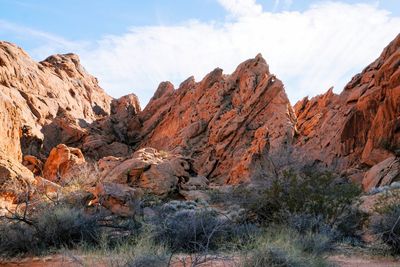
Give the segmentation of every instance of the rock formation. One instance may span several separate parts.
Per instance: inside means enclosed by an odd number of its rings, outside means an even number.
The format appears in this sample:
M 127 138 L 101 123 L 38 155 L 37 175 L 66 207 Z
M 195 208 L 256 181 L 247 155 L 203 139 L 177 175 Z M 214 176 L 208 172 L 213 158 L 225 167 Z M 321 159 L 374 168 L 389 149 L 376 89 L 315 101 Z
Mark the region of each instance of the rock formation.
M 295 132 L 295 116 L 285 92 L 282 82 L 269 72 L 269 68 L 262 56 L 241 63 L 232 75 L 224 75 L 221 69 L 216 69 L 210 73 L 201 81 L 196 83 L 193 78 L 186 79 L 176 91 L 169 82 L 161 83 L 154 96 L 144 110 L 135 117 L 131 118 L 128 124 L 134 124 L 133 132 L 140 132 L 138 147 L 152 147 L 168 151 L 173 151 L 193 159 L 193 164 L 198 173 L 213 182 L 235 184 L 251 181 L 259 181 L 276 175 L 276 170 L 268 154 L 277 152 L 281 147 L 291 143 Z
M 162 82 L 147 106 L 142 111 L 137 97 L 132 94 L 114 100 L 99 87 L 96 79 L 87 73 L 80 64 L 78 56 L 71 54 L 52 56 L 36 64 L 21 48 L 6 42 L 0 42 L 0 189 L 4 192 L 13 192 L 11 184 L 20 183 L 20 189 L 30 184 L 40 184 L 42 188 L 53 188 L 75 174 L 76 167 L 96 160 L 100 173 L 98 178 L 86 182 L 95 198 L 94 203 L 99 203 L 125 214 L 131 214 L 126 208 L 130 200 L 139 197 L 138 188 L 164 196 L 175 192 L 191 200 L 199 195 L 198 190 L 207 189 L 209 184 L 267 183 L 285 168 L 301 169 L 307 167 L 326 169 L 342 174 L 363 185 L 365 190 L 389 184 L 399 179 L 400 131 L 400 34 L 384 50 L 379 58 L 354 77 L 339 95 L 334 94 L 332 89 L 322 95 L 301 100 L 292 108 L 281 81 L 271 73 L 265 60 L 259 55 L 240 64 L 231 75 L 227 75 L 217 68 L 197 83 L 192 76 L 175 89 L 170 82 Z
M 348 83 L 340 95 L 334 95 L 331 89 L 325 94 L 310 99 L 306 98 L 295 105 L 299 135 L 294 144 L 293 158 L 302 158 L 296 163 L 314 165 L 322 165 L 336 171 L 343 172 L 357 181 L 363 181 L 364 172 L 374 165 L 394 156 L 399 156 L 400 142 L 400 37 L 399 34 L 384 50 L 378 59 L 364 69 L 361 73 L 354 76 L 352 80 Z M 379 180 L 372 183 L 379 186 Z M 366 179 L 370 181 L 371 177 L 367 175 Z M 393 177 L 393 179 L 400 179 L 400 177 Z M 364 188 L 369 189 L 370 185 Z
M 66 113 L 73 120 L 82 124 L 89 123 L 110 113 L 110 107 L 111 97 L 107 96 L 102 89 L 98 86 L 97 79 L 88 74 L 79 63 L 79 59 L 75 54 L 58 55 L 52 56 L 43 61 L 38 63 L 34 61 L 20 48 L 8 42 L 0 42 L 0 154 L 1 158 L 0 169 L 7 170 L 1 172 L 0 181 L 6 180 L 10 181 L 17 178 L 21 186 L 22 180 L 33 180 L 33 174 L 21 164 L 23 156 L 35 156 L 40 159 L 45 159 L 52 148 L 57 145 L 59 132 L 47 130 L 54 124 L 59 123 L 56 119 L 62 113 Z M 72 124 L 68 122 L 61 126 L 67 129 L 71 129 Z M 0 186 L 1 190 L 9 191 L 5 186 Z

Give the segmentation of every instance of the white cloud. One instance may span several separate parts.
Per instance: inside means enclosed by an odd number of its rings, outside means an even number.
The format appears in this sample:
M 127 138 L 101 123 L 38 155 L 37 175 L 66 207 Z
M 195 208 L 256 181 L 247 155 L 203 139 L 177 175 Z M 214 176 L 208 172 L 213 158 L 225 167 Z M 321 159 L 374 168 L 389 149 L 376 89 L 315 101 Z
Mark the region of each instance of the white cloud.
M 170 80 L 177 85 L 183 80 L 192 75 L 198 80 L 217 66 L 222 67 L 226 73 L 232 72 L 239 63 L 261 52 L 269 64 L 271 70 L 285 83 L 287 92 L 292 102 L 296 101 L 307 95 L 311 96 L 324 92 L 333 85 L 339 93 L 350 78 L 375 59 L 386 45 L 394 38 L 400 28 L 400 18 L 391 17 L 389 13 L 371 5 L 360 4 L 354 5 L 329 2 L 313 6 L 304 12 L 291 12 L 273 13 L 263 12 L 251 17 L 246 16 L 247 12 L 235 21 L 221 24 L 192 21 L 176 26 L 135 27 L 122 36 L 107 36 L 97 44 L 97 49 L 83 52 L 82 59 L 88 69 L 100 78 L 104 87 L 115 96 L 133 92 L 137 93 L 144 104 L 149 100 L 160 81 Z M 228 8 L 234 14 L 239 14 L 233 4 Z
M 99 78 L 101 84 L 107 92 L 116 97 L 133 92 L 137 94 L 143 105 L 147 103 L 161 81 L 170 80 L 176 85 L 193 74 L 198 81 L 216 67 L 222 67 L 226 73 L 231 73 L 239 63 L 261 52 L 269 64 L 271 72 L 275 73 L 285 84 L 288 95 L 293 103 L 307 95 L 312 96 L 325 92 L 330 86 L 335 86 L 336 92 L 340 92 L 353 75 L 359 72 L 379 55 L 382 50 L 398 33 L 400 26 L 400 18 L 391 16 L 388 12 L 381 10 L 375 5 L 327 2 L 312 6 L 303 12 L 287 12 L 273 13 L 264 11 L 253 1 L 237 1 L 218 0 L 236 19 L 219 22 L 209 22 L 189 21 L 179 25 L 163 26 L 134 27 L 122 35 L 110 35 L 89 46 L 84 43 L 64 43 L 80 55 L 85 68 Z M 50 48 L 59 47 L 65 40 L 53 39 L 46 37 L 46 49 L 35 50 L 42 52 Z
M 0 19 L 0 29 L 3 34 L 10 33 L 14 35 L 18 39 L 23 39 L 36 40 L 38 43 L 38 45 L 30 51 L 31 56 L 38 58 L 43 58 L 48 56 L 61 50 L 65 50 L 74 51 L 78 50 L 81 51 L 85 46 L 90 45 L 86 42 L 80 42 L 70 41 L 66 39 L 59 36 L 27 27 L 19 25 Z
M 218 1 L 229 13 L 235 17 L 253 16 L 258 15 L 262 13 L 262 6 L 256 3 L 256 0 L 218 0 Z

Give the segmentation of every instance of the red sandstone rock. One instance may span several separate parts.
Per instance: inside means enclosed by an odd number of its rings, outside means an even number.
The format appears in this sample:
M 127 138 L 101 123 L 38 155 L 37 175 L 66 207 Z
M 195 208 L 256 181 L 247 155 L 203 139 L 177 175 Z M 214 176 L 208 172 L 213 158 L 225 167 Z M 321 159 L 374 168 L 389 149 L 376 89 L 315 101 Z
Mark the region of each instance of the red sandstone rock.
M 136 188 L 132 188 L 126 185 L 114 183 L 98 183 L 95 187 L 90 190 L 89 191 L 93 194 L 95 198 L 89 202 L 89 206 L 96 205 L 96 204 L 101 205 L 108 209 L 113 213 L 122 216 L 133 216 L 136 211 L 135 209 L 139 200 L 140 200 L 143 195 L 142 190 Z
M 23 155 L 33 155 L 43 160 L 55 145 L 44 167 L 44 177 L 54 181 L 66 175 L 72 167 L 84 161 L 80 148 L 88 158 L 98 159 L 103 181 L 144 188 L 161 195 L 176 190 L 181 191 L 204 188 L 208 181 L 220 184 L 259 183 L 278 175 L 281 169 L 287 167 L 301 168 L 305 166 L 323 167 L 348 175 L 355 181 L 361 181 L 366 189 L 390 183 L 397 179 L 393 174 L 381 176 L 375 173 L 388 159 L 400 154 L 400 34 L 383 52 L 380 57 L 352 79 L 339 96 L 330 89 L 326 94 L 300 101 L 292 109 L 285 92 L 282 82 L 270 73 L 268 65 L 260 55 L 243 63 L 230 75 L 224 75 L 221 69 L 215 69 L 199 82 L 190 77 L 176 89 L 168 82 L 162 82 L 148 105 L 142 112 L 137 97 L 132 94 L 112 101 L 97 84 L 97 80 L 85 72 L 80 65 L 77 56 L 72 54 L 52 56 L 40 63 L 33 62 L 19 47 L 0 41 L 0 122 L 7 126 L 0 129 L 0 157 L 14 161 L 16 170 L 27 170 L 20 165 Z M 37 172 L 32 159 L 25 161 L 32 171 Z M 80 149 L 75 150 L 59 143 L 63 143 Z
M 99 169 L 101 173 L 101 181 L 123 184 L 127 184 L 133 187 L 138 187 L 152 192 L 158 195 L 164 195 L 178 190 L 181 188 L 189 189 L 189 187 L 194 187 L 199 186 L 203 188 L 207 186 L 205 178 L 198 178 L 194 169 L 193 169 L 191 160 L 182 156 L 156 150 L 151 148 L 144 148 L 134 153 L 131 158 L 124 160 L 120 158 L 110 157 L 99 160 Z M 185 185 L 188 181 L 189 183 Z
M 63 144 L 61 144 L 54 148 L 53 148 L 44 166 L 43 173 L 43 177 L 53 182 L 60 182 L 64 180 L 68 177 L 68 173 L 72 170 L 74 166 L 82 164 L 86 161 L 82 153 L 79 149 L 75 148 L 68 147 Z
M 400 159 L 395 157 L 391 157 L 375 165 L 369 170 L 365 174 L 364 178 L 362 181 L 363 188 L 366 192 L 376 187 L 389 185 L 393 182 L 400 180 Z
M 195 169 L 203 176 L 215 182 L 235 184 L 256 180 L 262 180 L 277 174 L 269 155 L 278 151 L 282 145 L 291 143 L 295 130 L 295 117 L 287 97 L 284 91 L 282 82 L 269 72 L 269 66 L 259 54 L 256 58 L 248 60 L 240 65 L 232 75 L 223 75 L 221 69 L 216 69 L 209 74 L 201 81 L 196 83 L 192 77 L 182 83 L 176 91 L 169 82 L 161 83 L 154 96 L 146 107 L 139 115 L 139 120 L 142 124 L 140 147 L 152 147 L 159 149 L 176 152 L 193 159 Z
M 333 170 L 340 171 L 356 167 L 362 173 L 372 166 L 394 156 L 400 147 L 400 70 L 399 66 L 400 56 L 400 34 L 384 50 L 380 57 L 353 78 L 340 95 L 333 94 L 331 90 L 324 95 L 318 96 L 310 100 L 306 98 L 295 105 L 296 114 L 298 121 L 297 126 L 300 133 L 295 143 L 293 158 L 301 158 L 298 164 L 323 165 Z M 365 176 L 367 180 L 363 181 L 365 188 L 371 188 L 371 186 L 379 185 L 378 177 Z

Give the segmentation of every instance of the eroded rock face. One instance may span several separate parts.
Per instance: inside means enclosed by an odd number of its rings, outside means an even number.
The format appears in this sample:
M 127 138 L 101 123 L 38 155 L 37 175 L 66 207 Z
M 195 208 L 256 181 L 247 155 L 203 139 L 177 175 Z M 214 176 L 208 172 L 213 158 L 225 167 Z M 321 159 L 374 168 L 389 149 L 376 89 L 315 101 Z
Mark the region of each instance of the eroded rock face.
M 365 175 L 362 181 L 363 188 L 365 191 L 369 191 L 374 188 L 389 185 L 394 182 L 400 180 L 400 158 L 391 157 L 375 165 L 365 173 Z
M 400 35 L 385 48 L 380 57 L 353 78 L 340 95 L 334 95 L 330 89 L 326 94 L 308 100 L 307 98 L 295 104 L 295 110 L 298 120 L 297 126 L 300 134 L 295 143 L 295 150 L 291 156 L 296 157 L 302 156 L 303 163 L 311 165 L 322 165 L 336 171 L 344 171 L 355 167 L 359 172 L 363 172 L 388 158 L 395 156 L 400 146 L 400 41 Z M 370 183 L 369 178 L 363 183 L 368 189 Z
M 75 148 L 69 147 L 63 144 L 59 144 L 57 147 L 53 148 L 44 166 L 43 173 L 43 177 L 50 181 L 55 182 L 61 182 L 66 179 L 70 177 L 72 171 L 75 166 L 85 163 L 85 159 L 82 153 L 79 149 Z
M 29 128 L 29 134 L 24 137 L 28 140 L 22 140 L 27 144 L 22 146 L 23 153 L 38 156 L 38 148 L 29 147 L 35 138 L 41 140 L 45 138 L 52 139 L 57 138 L 42 132 L 42 127 L 51 124 L 61 109 L 74 119 L 90 122 L 110 113 L 111 98 L 98 86 L 97 79 L 87 73 L 80 64 L 78 56 L 73 54 L 59 55 L 54 55 L 39 63 L 34 61 L 20 48 L 8 42 L 0 42 L 0 85 L 1 99 L 0 103 L 1 109 L 11 101 L 14 110 L 6 107 L 9 115 L 1 115 L 0 120 L 9 123 L 17 120 L 17 125 L 9 125 L 13 131 L 19 131 L 24 128 Z M 7 141 L 14 149 L 21 150 L 19 134 L 14 143 Z M 22 152 L 19 151 L 19 159 L 22 160 Z M 19 117 L 14 113 L 19 112 Z M 5 101 L 6 97 L 10 101 Z
M 284 91 L 282 82 L 269 72 L 269 68 L 262 56 L 258 56 L 241 64 L 232 75 L 223 75 L 222 69 L 216 69 L 210 73 L 201 81 L 196 83 L 192 77 L 183 82 L 178 89 L 174 90 L 173 85 L 168 82 L 161 83 L 154 96 L 144 110 L 137 115 L 141 124 L 139 147 L 153 147 L 160 150 L 172 151 L 193 159 L 193 165 L 200 175 L 215 182 L 222 183 L 236 184 L 253 180 L 261 180 L 275 175 L 276 171 L 268 153 L 277 153 L 282 145 L 291 143 L 295 130 L 295 117 L 287 97 Z M 128 122 L 137 121 L 136 117 Z
M 22 167 L 23 156 L 35 156 L 39 161 L 45 159 L 52 148 L 60 143 L 68 143 L 79 142 L 85 135 L 80 127 L 75 127 L 73 120 L 82 124 L 89 123 L 110 113 L 111 98 L 98 86 L 97 79 L 88 74 L 80 64 L 78 57 L 74 54 L 58 55 L 52 56 L 43 61 L 38 63 L 34 61 L 20 48 L 13 44 L 6 42 L 0 42 L 0 154 L 1 158 L 11 161 L 13 166 L 8 167 L 7 173 L 15 173 L 11 176 L 26 176 L 26 168 Z M 25 163 L 37 176 L 39 164 L 29 157 L 25 159 Z M 0 179 L 5 179 L 11 175 L 7 174 Z M 61 120 L 60 113 L 64 114 Z
M 177 193 L 182 188 L 188 189 L 187 186 L 194 186 L 197 174 L 192 165 L 192 160 L 183 156 L 162 151 L 158 151 L 152 148 L 145 148 L 137 151 L 133 154 L 131 158 L 124 159 L 113 157 L 108 157 L 101 159 L 98 163 L 102 181 L 128 185 L 134 187 L 138 187 L 156 194 L 164 196 L 170 193 Z M 201 185 L 204 185 L 205 177 Z
M 176 90 L 170 82 L 161 83 L 150 102 L 142 112 L 137 96 L 132 94 L 113 100 L 104 93 L 95 79 L 84 71 L 77 56 L 72 54 L 52 56 L 39 63 L 34 62 L 19 47 L 0 41 L 0 122 L 7 126 L 0 129 L 0 155 L 15 162 L 18 168 L 24 168 L 20 163 L 25 155 L 25 165 L 37 176 L 39 172 L 40 160 L 44 161 L 51 150 L 50 155 L 43 168 L 43 177 L 52 181 L 62 180 L 72 168 L 84 162 L 83 152 L 87 158 L 98 160 L 103 182 L 121 184 L 146 189 L 160 195 L 181 191 L 184 196 L 192 197 L 196 195 L 188 192 L 206 189 L 209 182 L 218 184 L 263 183 L 278 175 L 282 169 L 289 168 L 301 169 L 306 166 L 325 168 L 341 173 L 362 184 L 366 190 L 378 186 L 389 184 L 398 178 L 390 171 L 379 179 L 376 170 L 386 169 L 388 159 L 397 159 L 400 153 L 400 34 L 383 52 L 380 57 L 352 79 L 341 94 L 335 95 L 331 89 L 326 93 L 311 99 L 305 98 L 292 108 L 286 95 L 282 82 L 271 73 L 265 60 L 259 55 L 240 64 L 232 75 L 224 75 L 221 69 L 215 69 L 198 83 L 192 77 L 183 82 Z

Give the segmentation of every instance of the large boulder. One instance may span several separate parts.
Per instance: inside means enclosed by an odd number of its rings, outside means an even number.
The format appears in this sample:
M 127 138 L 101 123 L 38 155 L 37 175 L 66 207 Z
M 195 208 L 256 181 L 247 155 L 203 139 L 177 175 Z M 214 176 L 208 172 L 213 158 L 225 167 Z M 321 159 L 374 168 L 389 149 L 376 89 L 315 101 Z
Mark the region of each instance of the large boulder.
M 195 186 L 196 183 L 193 179 L 197 174 L 192 165 L 192 160 L 186 157 L 161 151 L 151 148 L 145 148 L 137 151 L 133 154 L 131 158 L 123 159 L 112 157 L 105 158 L 99 161 L 99 168 L 101 172 L 102 181 L 122 184 L 126 184 L 133 187 L 138 187 L 158 195 L 164 196 L 170 193 L 178 192 L 180 188 L 184 187 L 185 183 L 189 182 Z M 202 187 L 204 183 L 196 182 Z
M 137 211 L 139 201 L 143 195 L 143 193 L 141 189 L 129 187 L 128 185 L 114 183 L 100 182 L 93 188 L 89 190 L 95 197 L 89 202 L 89 206 L 101 205 L 109 210 L 113 213 L 122 216 L 133 216 Z
M 369 170 L 366 172 L 364 177 L 362 181 L 363 188 L 365 191 L 369 191 L 374 188 L 389 185 L 394 182 L 400 180 L 400 158 L 391 157 L 375 165 Z
M 50 181 L 55 182 L 62 182 L 70 179 L 73 174 L 73 171 L 75 167 L 84 163 L 85 163 L 85 159 L 82 153 L 79 149 L 75 148 L 69 147 L 63 144 L 59 144 L 58 146 L 52 149 L 48 158 L 44 166 L 43 173 L 43 177 Z

